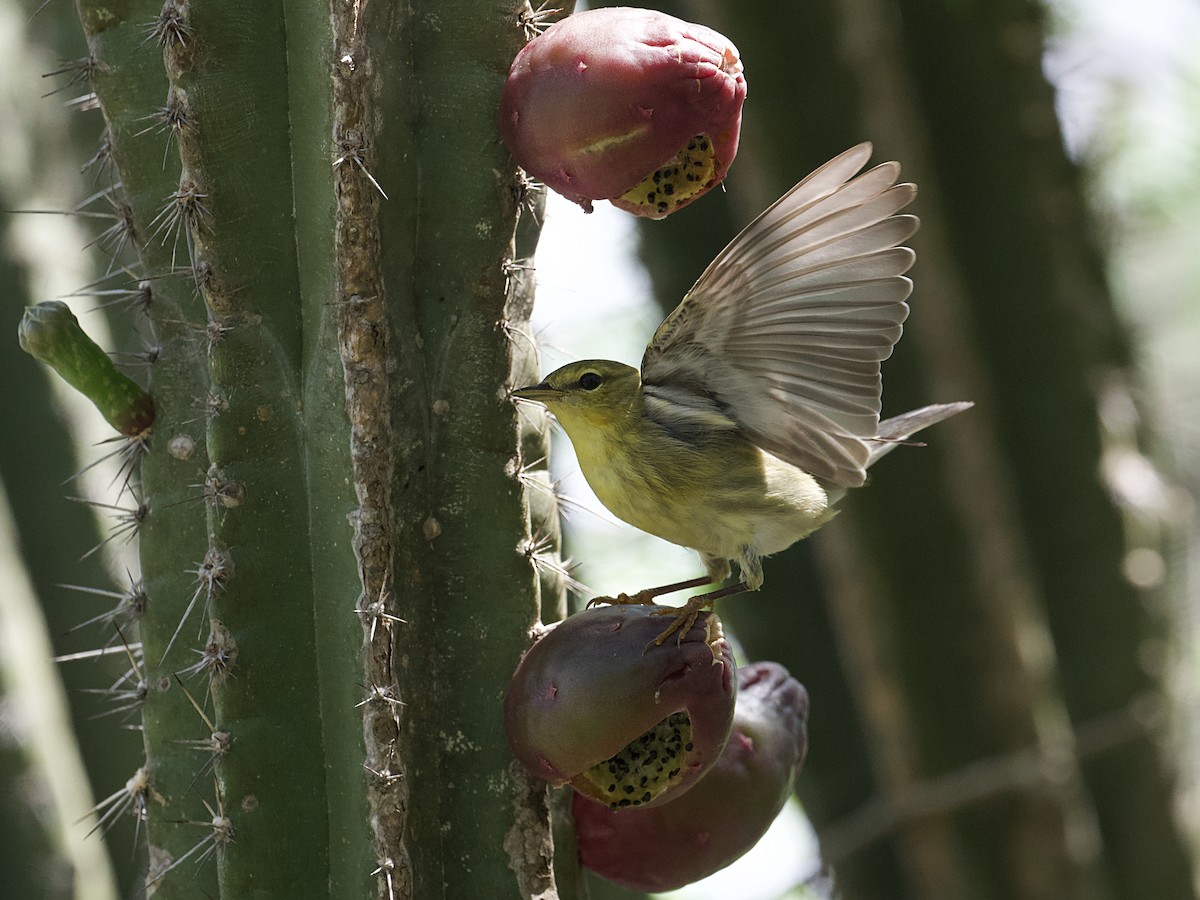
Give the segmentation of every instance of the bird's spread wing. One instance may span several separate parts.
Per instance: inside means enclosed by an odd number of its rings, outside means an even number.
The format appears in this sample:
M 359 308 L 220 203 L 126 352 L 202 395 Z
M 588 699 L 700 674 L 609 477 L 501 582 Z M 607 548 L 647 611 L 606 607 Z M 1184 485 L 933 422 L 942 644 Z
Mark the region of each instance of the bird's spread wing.
M 900 336 L 912 285 L 904 275 L 915 259 L 912 250 L 898 246 L 918 229 L 916 217 L 896 214 L 915 197 L 915 185 L 897 183 L 899 164 L 888 162 L 859 175 L 871 152 L 870 144 L 860 144 L 820 167 L 764 212 L 721 252 L 654 336 L 642 361 L 643 386 L 650 414 L 681 427 L 736 427 L 767 451 L 839 486 L 861 485 L 879 423 L 881 392 L 880 366 Z

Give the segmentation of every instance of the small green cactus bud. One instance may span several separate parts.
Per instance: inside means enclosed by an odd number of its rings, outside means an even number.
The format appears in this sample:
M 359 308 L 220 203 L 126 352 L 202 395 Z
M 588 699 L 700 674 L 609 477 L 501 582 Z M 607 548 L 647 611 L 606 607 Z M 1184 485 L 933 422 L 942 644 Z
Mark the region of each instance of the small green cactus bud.
M 559 624 L 525 654 L 510 684 L 505 700 L 506 729 L 513 752 L 530 771 L 553 784 L 571 783 L 577 790 L 614 809 L 651 806 L 687 791 L 718 758 L 729 734 L 737 688 L 731 652 L 714 614 L 704 613 L 682 639 L 654 644 L 666 621 L 647 606 L 610 606 L 580 612 Z
M 699 197 L 723 180 L 737 150 L 746 84 L 737 48 L 718 32 L 656 11 L 625 8 L 604 8 L 577 13 L 555 24 L 527 44 L 514 59 L 502 96 L 498 128 L 517 162 L 531 174 L 590 212 L 592 200 L 605 199 L 635 215 L 660 219 Z
M 18 329 L 20 347 L 35 358 L 51 366 L 62 378 L 88 398 L 115 429 L 127 437 L 143 437 L 155 420 L 155 408 L 151 396 L 131 379 L 119 371 L 109 357 L 82 329 L 78 321 L 67 305 L 60 301 L 47 301 L 26 308 Z
M 612 810 L 577 794 L 572 803 L 582 864 L 608 880 L 638 891 L 657 892 L 672 890 L 710 875 L 738 859 L 760 839 L 784 805 L 805 756 L 808 698 L 804 688 L 776 663 L 760 662 L 739 669 L 739 691 L 731 736 L 719 760 L 695 786 L 683 796 L 651 809 Z

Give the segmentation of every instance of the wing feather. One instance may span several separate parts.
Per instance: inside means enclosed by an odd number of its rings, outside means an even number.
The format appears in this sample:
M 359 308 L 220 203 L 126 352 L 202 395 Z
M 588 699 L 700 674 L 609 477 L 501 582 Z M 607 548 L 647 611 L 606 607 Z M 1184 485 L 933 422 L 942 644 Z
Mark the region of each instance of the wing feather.
M 870 144 L 859 144 L 819 168 L 763 213 L 717 256 L 673 313 L 660 326 L 643 357 L 642 374 L 651 415 L 693 428 L 720 421 L 737 428 L 767 451 L 839 486 L 862 484 L 879 424 L 881 389 L 880 367 L 901 335 L 912 285 L 905 275 L 915 259 L 911 250 L 899 245 L 917 231 L 918 219 L 899 213 L 915 197 L 915 185 L 896 184 L 900 166 L 890 161 L 859 174 L 871 156 Z

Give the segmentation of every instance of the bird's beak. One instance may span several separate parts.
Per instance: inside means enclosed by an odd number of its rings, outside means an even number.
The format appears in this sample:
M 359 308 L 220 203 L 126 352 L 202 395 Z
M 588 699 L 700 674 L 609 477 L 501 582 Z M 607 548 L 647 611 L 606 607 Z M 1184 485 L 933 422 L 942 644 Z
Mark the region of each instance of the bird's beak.
M 549 383 L 543 381 L 537 384 L 514 390 L 511 395 L 519 399 L 544 402 L 558 398 L 562 395 L 562 391 L 552 387 Z

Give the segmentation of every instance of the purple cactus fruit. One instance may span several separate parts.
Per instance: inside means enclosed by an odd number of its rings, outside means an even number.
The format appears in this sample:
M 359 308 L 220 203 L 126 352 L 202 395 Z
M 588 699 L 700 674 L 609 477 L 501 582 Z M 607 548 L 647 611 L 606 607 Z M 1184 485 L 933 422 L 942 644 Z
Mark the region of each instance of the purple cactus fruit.
M 507 735 L 515 756 L 534 774 L 554 784 L 572 783 L 576 790 L 613 809 L 650 806 L 688 790 L 719 757 L 729 735 L 736 695 L 733 660 L 716 615 L 704 612 L 682 640 L 653 644 L 667 621 L 645 606 L 607 606 L 581 612 L 561 622 L 526 653 L 512 678 L 504 704 Z
M 718 32 L 656 11 L 626 8 L 603 8 L 570 15 L 528 43 L 516 56 L 504 87 L 498 124 L 502 136 L 516 161 L 531 174 L 590 212 L 592 200 L 605 199 L 636 215 L 661 218 L 691 202 L 723 180 L 738 148 L 742 106 L 747 89 L 737 48 Z
M 807 695 L 803 687 L 775 662 L 761 662 L 742 667 L 732 734 L 718 763 L 685 795 L 650 809 L 612 810 L 576 793 L 573 809 L 582 864 L 610 881 L 638 891 L 657 892 L 672 890 L 710 875 L 738 859 L 761 838 L 786 802 L 806 752 Z

